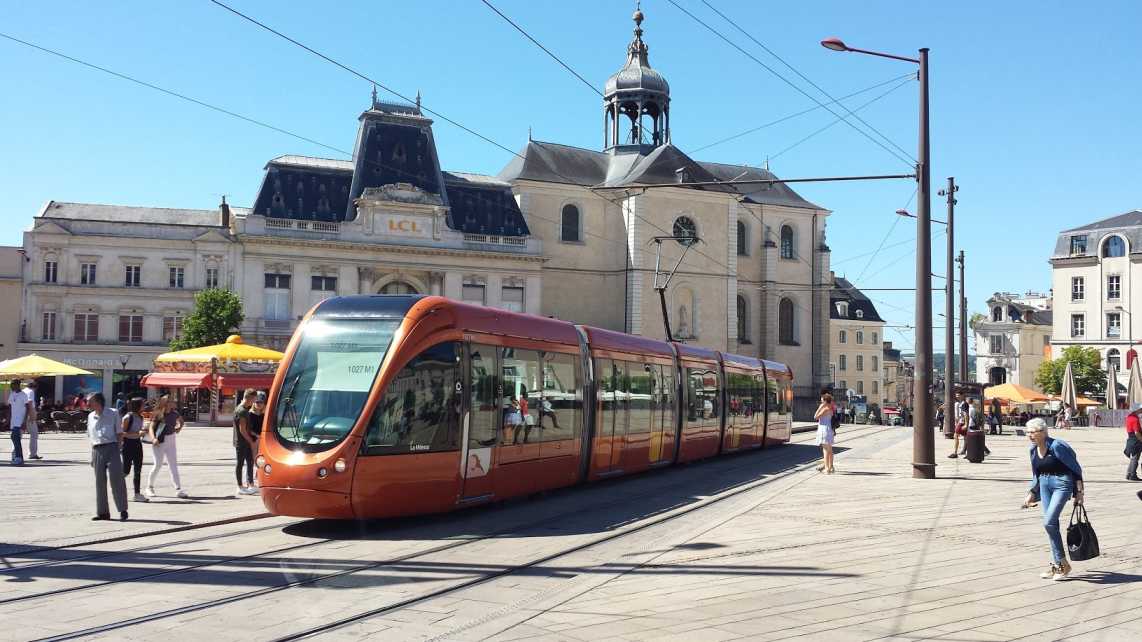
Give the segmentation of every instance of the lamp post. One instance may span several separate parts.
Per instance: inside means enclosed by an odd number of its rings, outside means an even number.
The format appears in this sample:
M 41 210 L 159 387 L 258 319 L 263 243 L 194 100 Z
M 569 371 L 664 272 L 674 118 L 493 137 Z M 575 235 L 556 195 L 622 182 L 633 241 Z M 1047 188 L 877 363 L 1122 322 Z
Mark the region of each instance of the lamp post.
M 934 434 L 932 428 L 933 413 L 930 385 L 931 379 L 932 349 L 931 242 L 930 236 L 931 222 L 929 108 L 928 48 L 919 49 L 918 58 L 914 58 L 849 47 L 841 39 L 833 37 L 820 41 L 823 46 L 834 51 L 858 53 L 914 63 L 919 66 L 919 120 L 917 178 L 918 182 L 917 197 L 916 308 L 915 315 L 916 337 L 916 361 L 914 387 L 913 477 L 931 479 L 935 477 Z

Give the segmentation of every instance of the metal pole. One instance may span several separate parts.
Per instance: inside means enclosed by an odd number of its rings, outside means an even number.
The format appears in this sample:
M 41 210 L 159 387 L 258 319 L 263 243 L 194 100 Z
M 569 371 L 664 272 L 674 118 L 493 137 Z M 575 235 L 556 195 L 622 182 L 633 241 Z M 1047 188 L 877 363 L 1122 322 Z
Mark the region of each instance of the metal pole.
M 920 88 L 918 162 L 918 191 L 915 325 L 916 329 L 916 369 L 914 381 L 914 403 L 913 477 L 927 479 L 935 478 L 935 460 L 932 399 L 930 387 L 931 379 L 932 354 L 931 239 L 930 235 L 931 219 L 929 126 L 928 48 L 921 48 L 919 52 L 919 82 Z
M 954 414 L 952 404 L 955 397 L 955 337 L 954 333 L 955 305 L 954 261 L 954 207 L 956 203 L 955 194 L 957 189 L 954 177 L 949 177 L 947 188 L 939 193 L 947 197 L 947 240 L 945 282 L 945 369 L 944 404 L 944 434 L 950 434 L 954 429 Z M 966 375 L 962 368 L 960 372 L 961 380 Z
M 967 337 L 967 307 L 965 275 L 964 253 L 961 249 L 959 256 L 960 308 L 959 343 L 960 343 L 960 358 L 961 380 L 965 381 L 969 381 L 968 370 Z

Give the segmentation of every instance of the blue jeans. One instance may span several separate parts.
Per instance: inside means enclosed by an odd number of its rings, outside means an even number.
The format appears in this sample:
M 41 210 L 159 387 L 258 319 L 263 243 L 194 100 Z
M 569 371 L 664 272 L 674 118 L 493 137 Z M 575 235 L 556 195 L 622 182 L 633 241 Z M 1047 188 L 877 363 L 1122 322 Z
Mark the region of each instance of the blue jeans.
M 1074 488 L 1074 483 L 1070 475 L 1040 475 L 1038 479 L 1041 504 L 1043 515 L 1043 524 L 1050 542 L 1054 563 L 1059 564 L 1066 560 L 1065 551 L 1060 530 L 1059 517 L 1067 501 L 1071 498 Z
M 21 437 L 22 429 L 21 427 L 12 427 L 11 432 L 11 439 L 14 445 L 13 448 L 12 460 L 14 463 L 23 461 L 23 454 Z

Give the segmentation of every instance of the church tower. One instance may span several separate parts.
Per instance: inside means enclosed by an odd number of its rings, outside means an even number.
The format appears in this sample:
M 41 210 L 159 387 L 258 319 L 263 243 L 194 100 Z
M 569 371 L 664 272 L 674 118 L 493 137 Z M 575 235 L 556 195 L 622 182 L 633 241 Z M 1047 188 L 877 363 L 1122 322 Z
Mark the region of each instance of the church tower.
M 644 15 L 639 8 L 633 15 L 635 26 L 633 39 L 628 47 L 626 64 L 606 81 L 604 96 L 604 150 L 644 152 L 670 142 L 669 125 L 669 85 L 663 76 L 648 64 L 648 46 L 642 41 Z

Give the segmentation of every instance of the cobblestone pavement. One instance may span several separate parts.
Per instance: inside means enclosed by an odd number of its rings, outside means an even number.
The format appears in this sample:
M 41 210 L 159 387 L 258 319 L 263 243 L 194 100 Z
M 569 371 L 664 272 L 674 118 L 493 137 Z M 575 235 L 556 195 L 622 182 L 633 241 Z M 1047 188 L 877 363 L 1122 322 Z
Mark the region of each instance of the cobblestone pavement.
M 1019 509 L 1029 476 L 1026 438 L 1010 435 L 988 439 L 993 455 L 983 464 L 943 458 L 952 443 L 938 438 L 939 480 L 911 479 L 911 429 L 845 426 L 838 437 L 837 475 L 818 474 L 811 434 L 796 435 L 791 446 L 743 454 L 451 515 L 351 524 L 270 518 L 62 549 L 32 547 L 17 521 L 4 522 L 4 541 L 24 544 L 0 557 L 0 620 L 25 624 L 0 629 L 2 639 L 87 638 L 263 640 L 310 632 L 327 639 L 784 640 L 1142 640 L 1142 562 L 1130 549 L 1142 535 L 1141 484 L 1125 482 L 1120 431 L 1110 429 L 1058 431 L 1075 446 L 1086 471 L 1089 510 L 1104 552 L 1097 560 L 1076 564 L 1072 579 L 1056 583 L 1038 579 L 1050 557 L 1038 510 Z M 192 487 L 210 498 L 232 493 L 226 434 L 202 428 L 202 451 L 188 460 L 206 462 Z M 212 520 L 260 511 L 260 501 L 205 499 L 202 504 L 143 506 L 143 510 L 201 512 Z M 67 488 L 76 515 L 44 517 L 58 529 L 58 541 L 80 541 L 63 529 L 86 519 L 85 489 Z M 35 481 L 11 481 L 34 470 L 0 468 L 5 488 L 42 490 Z M 34 506 L 26 523 L 52 512 Z

